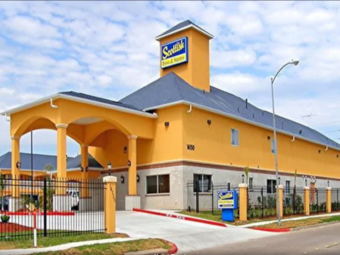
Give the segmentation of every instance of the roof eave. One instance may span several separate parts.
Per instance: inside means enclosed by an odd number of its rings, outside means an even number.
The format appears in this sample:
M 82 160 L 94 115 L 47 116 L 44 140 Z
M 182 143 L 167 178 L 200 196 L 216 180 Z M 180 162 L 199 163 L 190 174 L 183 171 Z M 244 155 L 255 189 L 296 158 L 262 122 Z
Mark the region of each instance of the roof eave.
M 72 96 L 70 96 L 58 93 L 51 96 L 45 97 L 41 99 L 32 102 L 0 113 L 1 115 L 5 116 L 9 116 L 14 113 L 34 107 L 48 102 L 51 99 L 59 99 L 59 98 L 77 102 L 83 103 L 100 107 L 115 110 L 145 117 L 151 118 L 155 118 L 159 117 L 155 114 L 148 113 L 122 107 L 111 105 L 90 100 L 85 99 Z
M 177 33 L 181 31 L 183 31 L 187 29 L 192 28 L 202 33 L 208 37 L 210 38 L 208 39 L 213 39 L 214 36 L 211 34 L 207 32 L 192 24 L 189 25 L 184 27 L 183 27 L 179 29 L 173 31 L 169 33 L 165 33 L 167 34 L 157 36 L 155 39 L 159 41 L 161 39 L 169 36 L 170 35 Z
M 163 108 L 173 106 L 180 104 L 191 105 L 196 108 L 200 109 L 214 113 L 244 122 L 246 123 L 272 131 L 273 129 L 272 127 L 255 122 L 230 114 L 208 107 L 198 104 L 194 103 L 184 100 L 179 100 L 181 101 L 171 102 L 173 103 L 164 104 L 157 106 L 144 109 L 144 111 L 154 110 Z M 277 130 L 277 132 L 283 134 L 297 138 L 308 142 L 327 147 L 331 148 L 335 150 L 340 151 L 340 148 L 335 147 L 331 145 L 329 145 L 312 140 L 299 135 L 288 132 L 283 131 L 281 130 Z

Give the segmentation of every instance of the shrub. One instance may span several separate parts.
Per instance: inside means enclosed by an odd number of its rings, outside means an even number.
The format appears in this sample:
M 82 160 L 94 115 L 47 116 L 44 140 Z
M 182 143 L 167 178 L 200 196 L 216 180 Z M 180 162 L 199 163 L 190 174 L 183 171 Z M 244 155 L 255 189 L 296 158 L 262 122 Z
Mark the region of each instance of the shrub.
M 7 223 L 10 219 L 11 218 L 7 215 L 3 215 L 1 216 L 1 220 L 3 223 Z

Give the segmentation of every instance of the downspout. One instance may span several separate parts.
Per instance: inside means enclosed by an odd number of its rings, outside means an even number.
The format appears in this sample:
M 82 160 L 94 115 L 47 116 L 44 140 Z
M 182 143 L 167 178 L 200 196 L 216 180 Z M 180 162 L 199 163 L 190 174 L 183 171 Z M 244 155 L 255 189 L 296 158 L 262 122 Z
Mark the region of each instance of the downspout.
M 326 151 L 328 151 L 328 145 L 325 150 Z
M 294 138 L 290 141 L 294 142 L 295 140 L 295 136 L 292 137 Z
M 58 107 L 58 106 L 53 104 L 53 98 L 50 98 L 50 104 L 52 108 L 57 109 Z
M 188 111 L 187 112 L 187 113 L 191 113 L 192 109 L 192 105 L 190 103 L 190 107 Z

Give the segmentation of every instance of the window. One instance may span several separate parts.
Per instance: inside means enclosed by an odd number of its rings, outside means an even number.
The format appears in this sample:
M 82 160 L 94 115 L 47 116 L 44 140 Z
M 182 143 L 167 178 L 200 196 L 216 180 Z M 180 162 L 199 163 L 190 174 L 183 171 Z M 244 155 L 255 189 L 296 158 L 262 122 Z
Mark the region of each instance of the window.
M 250 177 L 249 180 L 249 190 L 253 190 L 253 177 Z
M 290 181 L 287 180 L 286 183 L 286 194 L 289 194 L 290 192 Z
M 273 139 L 271 139 L 271 153 L 275 153 L 275 140 Z
M 170 193 L 170 179 L 169 175 L 159 175 L 157 176 L 147 176 L 147 194 L 155 194 Z
M 267 180 L 267 192 L 268 194 L 275 193 L 276 193 L 276 180 Z
M 198 188 L 198 192 L 210 192 L 211 190 L 211 184 L 212 176 L 210 175 L 194 174 L 194 192 L 197 192 L 197 189 L 196 184 L 198 180 L 198 182 L 199 187 Z
M 231 141 L 232 145 L 237 146 L 239 145 L 239 134 L 238 130 L 235 129 L 231 129 Z

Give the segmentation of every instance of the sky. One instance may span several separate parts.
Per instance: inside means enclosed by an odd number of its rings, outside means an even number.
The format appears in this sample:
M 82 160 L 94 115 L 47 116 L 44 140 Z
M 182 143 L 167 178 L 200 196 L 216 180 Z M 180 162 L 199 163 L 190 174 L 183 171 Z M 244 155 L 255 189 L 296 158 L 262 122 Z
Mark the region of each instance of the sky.
M 297 66 L 291 65 L 285 68 L 275 82 L 275 104 L 277 114 L 309 126 L 340 142 L 340 102 L 338 98 L 340 94 L 340 2 L 293 2 L 212 2 L 186 1 L 120 2 L 113 1 L 99 2 L 40 2 L 8 2 L 0 1 L 0 112 L 61 91 L 75 91 L 117 100 L 148 84 L 159 77 L 159 44 L 155 37 L 175 25 L 185 20 L 190 20 L 215 36 L 210 42 L 211 84 L 245 99 L 258 107 L 271 111 L 270 79 L 283 64 L 292 59 L 298 59 L 301 63 Z M 56 131 L 39 130 L 34 132 L 34 153 L 56 154 Z M 3 116 L 0 120 L 0 155 L 10 150 L 9 123 Z M 79 152 L 79 145 L 68 137 L 67 155 L 74 156 Z M 27 133 L 21 140 L 21 152 L 30 152 L 30 137 Z

